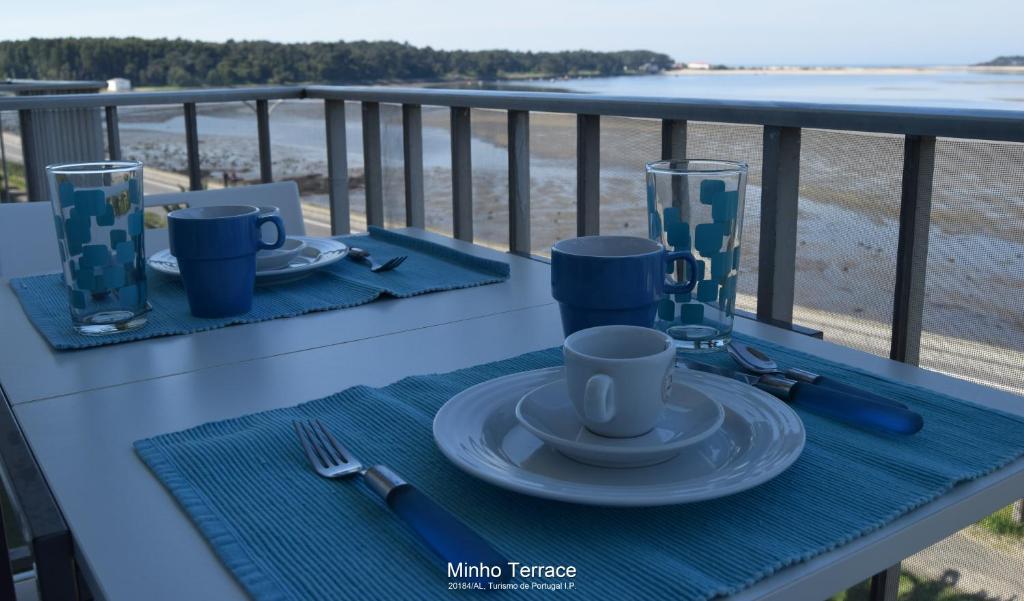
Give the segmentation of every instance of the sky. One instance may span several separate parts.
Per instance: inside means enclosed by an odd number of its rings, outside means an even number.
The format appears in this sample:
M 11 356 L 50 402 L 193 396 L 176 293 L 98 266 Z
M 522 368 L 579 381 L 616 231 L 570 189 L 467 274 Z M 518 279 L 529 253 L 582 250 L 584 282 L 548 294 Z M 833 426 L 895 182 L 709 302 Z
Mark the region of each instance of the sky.
M 101 36 L 178 37 L 213 41 L 256 39 L 279 41 L 391 40 L 446 49 L 591 50 L 647 49 L 665 53 L 677 60 L 744 65 L 796 64 L 819 65 L 924 65 L 969 64 L 1008 54 L 1024 54 L 1024 37 L 1020 33 L 1024 12 L 1023 0 L 857 0 L 731 0 L 727 2 L 702 1 L 598 0 L 569 2 L 554 0 L 176 0 L 92 1 L 70 0 L 6 0 L 0 14 L 0 39 L 24 39 L 30 37 Z

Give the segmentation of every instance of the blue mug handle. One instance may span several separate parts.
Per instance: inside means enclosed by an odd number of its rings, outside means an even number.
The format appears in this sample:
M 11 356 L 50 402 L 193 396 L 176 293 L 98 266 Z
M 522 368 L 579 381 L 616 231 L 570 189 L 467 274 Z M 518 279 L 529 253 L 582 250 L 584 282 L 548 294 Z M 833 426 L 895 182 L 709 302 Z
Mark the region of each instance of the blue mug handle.
M 271 245 L 264 242 L 261 236 L 257 243 L 258 250 L 273 250 L 281 247 L 286 240 L 284 224 L 280 216 L 276 215 L 257 217 L 256 224 L 257 229 L 259 232 L 263 224 L 269 221 L 275 225 L 277 232 L 277 237 L 275 243 Z
M 690 293 L 696 284 L 697 270 L 696 259 L 687 251 L 671 251 L 664 254 L 666 266 L 671 265 L 678 260 L 683 260 L 689 265 L 689 280 L 684 284 L 678 283 L 674 284 L 665 283 L 664 290 L 667 293 Z

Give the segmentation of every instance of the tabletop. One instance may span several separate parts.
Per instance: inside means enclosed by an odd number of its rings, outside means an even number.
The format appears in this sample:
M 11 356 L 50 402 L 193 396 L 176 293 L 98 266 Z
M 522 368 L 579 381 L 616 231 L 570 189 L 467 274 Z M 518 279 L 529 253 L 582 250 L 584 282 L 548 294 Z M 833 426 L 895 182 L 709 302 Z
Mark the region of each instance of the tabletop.
M 8 286 L 0 286 L 0 310 L 4 314 L 0 350 L 0 382 L 71 530 L 77 556 L 99 599 L 246 599 L 245 594 L 175 502 L 132 451 L 134 440 L 259 411 L 293 405 L 360 384 L 380 386 L 410 375 L 449 371 L 558 345 L 562 340 L 559 316 L 549 290 L 548 265 L 416 230 L 408 232 L 484 257 L 509 261 L 513 276 L 504 283 L 397 300 L 383 300 L 358 307 L 232 327 L 185 336 L 174 336 L 73 352 L 53 352 L 28 322 Z M 946 495 L 845 546 L 775 574 L 737 595 L 736 599 L 825 598 L 893 564 L 1024 495 L 1024 460 L 1019 460 L 985 477 L 959 486 Z M 1006 411 L 1024 414 L 1024 401 L 1019 397 L 741 318 L 736 330 L 822 357 Z

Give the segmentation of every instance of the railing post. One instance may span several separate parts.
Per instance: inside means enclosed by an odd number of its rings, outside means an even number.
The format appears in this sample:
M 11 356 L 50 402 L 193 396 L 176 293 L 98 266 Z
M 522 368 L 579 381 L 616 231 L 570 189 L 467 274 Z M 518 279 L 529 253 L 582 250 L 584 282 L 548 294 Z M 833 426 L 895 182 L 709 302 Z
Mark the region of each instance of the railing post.
M 190 190 L 194 191 L 202 190 L 202 178 L 200 166 L 196 105 L 193 101 L 184 104 L 184 116 L 186 140 L 187 161 L 188 169 Z
M 365 190 L 366 194 L 366 220 L 367 226 L 384 227 L 382 159 L 380 121 L 380 107 L 378 102 L 362 102 L 362 118 Z
M 269 113 L 268 100 L 259 98 L 256 102 L 256 109 L 258 137 L 258 147 L 260 167 L 260 178 L 262 183 L 269 183 L 273 181 L 269 120 Z
M 763 136 L 763 160 L 757 306 L 757 317 L 759 321 L 784 325 L 792 324 L 794 298 L 801 130 L 795 127 L 765 126 Z
M 403 116 L 403 142 L 406 226 L 425 228 L 425 215 L 423 173 L 422 123 L 421 106 L 407 104 L 402 106 Z
M 600 116 L 594 115 L 578 114 L 577 119 L 577 236 L 598 235 L 600 228 L 600 197 L 599 193 L 600 175 Z
M 111 105 L 105 107 L 105 116 L 108 152 L 109 159 L 113 161 L 118 161 L 122 160 L 122 156 L 119 132 L 119 127 L 117 106 Z
M 471 113 L 469 107 L 451 107 L 450 111 L 451 121 L 450 125 L 451 139 L 453 211 L 453 233 L 455 238 L 472 242 L 473 236 L 472 176 L 471 155 Z
M 674 120 L 666 119 L 662 121 L 661 146 L 661 157 L 663 160 L 676 159 L 684 159 L 686 156 L 687 142 L 687 122 L 683 120 Z
M 890 359 L 917 365 L 919 360 L 927 264 L 929 229 L 935 154 L 935 137 L 908 135 L 905 139 L 903 173 L 893 309 Z
M 529 255 L 531 251 L 530 210 L 530 160 L 529 137 L 529 115 L 527 111 L 509 110 L 508 115 L 508 144 L 509 210 L 509 252 Z
M 329 185 L 329 194 L 331 229 L 332 235 L 350 234 L 350 205 L 349 200 L 345 104 L 344 100 L 325 100 L 326 139 Z

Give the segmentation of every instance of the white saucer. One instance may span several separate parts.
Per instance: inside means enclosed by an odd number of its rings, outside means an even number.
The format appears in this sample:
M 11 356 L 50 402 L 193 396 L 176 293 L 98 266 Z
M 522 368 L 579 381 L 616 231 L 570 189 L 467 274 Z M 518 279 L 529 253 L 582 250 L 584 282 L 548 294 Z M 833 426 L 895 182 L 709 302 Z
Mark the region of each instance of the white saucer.
M 595 434 L 583 426 L 569 397 L 565 380 L 559 379 L 527 392 L 516 405 L 515 414 L 521 425 L 549 445 L 571 458 L 590 465 L 623 468 L 648 466 L 666 461 L 676 456 L 683 448 L 697 443 L 711 436 L 724 422 L 725 412 L 719 403 L 693 387 L 676 385 L 671 388 L 671 396 L 658 422 L 651 431 L 641 436 L 625 438 L 611 438 Z
M 673 386 L 686 387 L 719 401 L 725 412 L 724 424 L 703 441 L 682 450 L 676 457 L 655 465 L 630 469 L 617 469 L 581 464 L 554 450 L 523 427 L 515 417 L 515 406 L 526 392 L 563 377 L 562 367 L 513 374 L 476 385 L 451 398 L 436 414 L 433 425 L 435 441 L 442 453 L 461 469 L 489 483 L 532 496 L 585 504 L 611 506 L 653 506 L 694 502 L 726 496 L 761 484 L 777 476 L 799 458 L 806 436 L 802 422 L 793 410 L 767 393 L 728 378 L 678 368 L 673 375 Z
M 293 236 L 289 238 L 305 242 L 306 246 L 284 267 L 266 270 L 256 270 L 256 286 L 263 286 L 295 281 L 308 275 L 314 271 L 343 259 L 348 253 L 348 246 L 341 242 L 330 238 L 318 238 L 302 236 Z M 159 272 L 176 277 L 181 277 L 176 258 L 166 249 L 151 255 L 147 262 L 150 267 Z
M 299 237 L 291 236 L 293 237 L 287 237 L 282 246 L 276 249 L 259 250 L 256 254 L 256 267 L 257 271 L 261 271 L 276 270 L 286 268 L 291 265 L 292 261 L 304 250 L 307 245 L 306 242 Z

